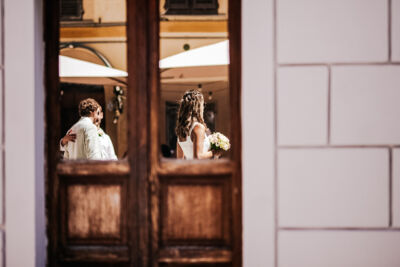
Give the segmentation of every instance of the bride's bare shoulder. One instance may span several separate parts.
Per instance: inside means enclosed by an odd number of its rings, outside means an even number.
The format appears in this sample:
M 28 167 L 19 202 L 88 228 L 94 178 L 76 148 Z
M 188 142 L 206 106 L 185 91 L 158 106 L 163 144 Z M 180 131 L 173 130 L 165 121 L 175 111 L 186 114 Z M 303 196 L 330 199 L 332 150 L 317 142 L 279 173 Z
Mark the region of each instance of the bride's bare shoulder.
M 204 134 L 205 132 L 205 126 L 203 124 L 199 123 L 197 123 L 193 128 L 192 133 L 197 134 L 195 135 Z

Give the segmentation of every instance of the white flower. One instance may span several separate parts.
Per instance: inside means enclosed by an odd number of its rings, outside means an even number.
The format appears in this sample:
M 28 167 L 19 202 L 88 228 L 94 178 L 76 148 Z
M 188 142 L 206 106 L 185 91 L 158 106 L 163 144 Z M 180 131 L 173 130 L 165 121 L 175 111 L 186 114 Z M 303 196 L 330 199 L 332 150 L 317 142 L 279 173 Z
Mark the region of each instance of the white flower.
M 230 146 L 229 140 L 227 137 L 222 134 L 218 132 L 216 132 L 209 136 L 208 137 L 209 140 L 212 148 L 215 149 L 222 149 L 226 151 L 229 150 Z

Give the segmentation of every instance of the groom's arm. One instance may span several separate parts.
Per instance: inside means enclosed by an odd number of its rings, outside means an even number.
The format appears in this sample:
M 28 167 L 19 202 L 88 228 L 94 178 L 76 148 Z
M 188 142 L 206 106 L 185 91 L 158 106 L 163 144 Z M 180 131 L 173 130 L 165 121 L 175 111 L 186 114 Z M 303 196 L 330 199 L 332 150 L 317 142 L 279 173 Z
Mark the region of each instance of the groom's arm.
M 68 143 L 69 142 L 75 142 L 76 138 L 76 133 L 73 132 L 71 128 L 66 134 L 65 136 L 61 138 L 59 144 L 61 153 L 66 151 L 66 146 Z

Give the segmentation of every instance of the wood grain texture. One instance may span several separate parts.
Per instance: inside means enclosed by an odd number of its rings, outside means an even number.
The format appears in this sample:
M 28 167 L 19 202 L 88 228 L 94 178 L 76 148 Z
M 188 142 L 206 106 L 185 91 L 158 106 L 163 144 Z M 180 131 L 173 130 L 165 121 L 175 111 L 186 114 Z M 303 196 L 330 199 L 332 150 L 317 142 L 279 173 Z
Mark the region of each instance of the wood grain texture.
M 184 160 L 170 159 L 162 158 L 156 173 L 162 175 L 218 175 L 231 174 L 234 167 L 234 165 L 231 160 L 226 159 L 212 160 Z
M 231 250 L 224 249 L 208 250 L 207 251 L 196 249 L 191 249 L 181 250 L 174 248 L 164 249 L 160 250 L 159 257 L 159 262 L 162 263 L 186 264 L 193 263 L 197 264 L 224 263 L 230 263 L 232 260 L 232 254 Z
M 159 224 L 158 229 L 160 237 L 160 248 L 171 248 L 174 246 L 179 246 L 184 250 L 185 246 L 191 247 L 194 246 L 203 247 L 212 246 L 215 248 L 223 246 L 229 246 L 232 239 L 231 234 L 232 229 L 231 224 L 232 211 L 231 206 L 231 181 L 230 176 L 160 176 Z
M 166 202 L 166 209 L 163 220 L 165 221 L 163 232 L 163 240 L 174 239 L 222 239 L 223 235 L 222 230 L 222 188 L 218 186 L 206 185 L 169 185 L 166 190 L 167 191 Z
M 60 30 L 60 38 L 104 38 L 121 37 L 125 38 L 126 36 L 126 26 L 104 26 L 102 27 L 61 27 Z
M 160 21 L 160 29 L 161 33 L 185 33 L 189 32 L 194 33 L 226 33 L 228 28 L 227 21 Z M 65 26 L 60 28 L 60 39 L 67 38 L 125 38 L 127 33 L 126 26 L 104 26 L 82 27 L 71 27 Z
M 50 266 L 56 266 L 57 258 L 58 231 L 58 220 L 57 213 L 59 208 L 58 195 L 59 182 L 56 172 L 56 165 L 60 155 L 58 151 L 59 133 L 53 129 L 60 129 L 60 105 L 58 105 L 59 93 L 59 80 L 58 76 L 59 70 L 58 58 L 59 42 L 59 8 L 60 0 L 44 0 L 44 7 L 43 11 L 44 17 L 45 60 L 45 64 L 46 112 L 46 149 L 45 147 L 47 172 L 46 175 L 46 215 L 48 220 L 47 235 L 49 239 L 49 243 L 47 251 L 48 259 L 47 261 Z
M 242 57 L 241 50 L 241 41 L 242 37 L 241 32 L 241 5 L 242 1 L 233 0 L 229 0 L 228 17 L 228 28 L 230 44 L 229 49 L 230 62 L 229 69 L 229 80 L 231 96 L 230 98 L 231 124 L 231 139 L 232 147 L 231 154 L 232 160 L 235 164 L 234 171 L 232 177 L 232 206 L 233 212 L 232 225 L 233 233 L 232 252 L 233 257 L 231 266 L 238 267 L 242 266 L 242 160 L 242 154 L 241 107 L 241 70 L 242 66 L 241 61 Z
M 149 87 L 148 91 L 149 105 L 148 109 L 149 119 L 149 128 L 148 137 L 150 141 L 148 148 L 149 165 L 148 179 L 150 192 L 148 196 L 148 204 L 150 208 L 148 211 L 150 218 L 147 230 L 150 233 L 148 241 L 149 251 L 148 249 L 149 259 L 148 266 L 158 267 L 157 257 L 158 253 L 159 235 L 158 227 L 159 211 L 159 201 L 158 194 L 160 186 L 156 171 L 159 164 L 159 120 L 158 120 L 160 97 L 160 71 L 158 67 L 160 58 L 160 43 L 159 34 L 161 26 L 160 23 L 159 4 L 159 0 L 149 1 L 149 56 Z
M 158 11 L 155 11 L 155 0 L 141 1 L 143 0 L 127 0 L 127 14 L 128 74 L 128 120 L 129 124 L 128 133 L 128 156 L 131 169 L 129 184 L 129 191 L 136 193 L 130 197 L 128 220 L 131 222 L 132 230 L 128 237 L 131 243 L 131 256 L 132 266 L 148 266 L 151 256 L 151 252 L 149 249 L 149 198 L 148 193 L 149 189 L 149 116 L 150 80 L 153 75 L 152 70 L 151 59 L 153 55 L 154 45 L 151 38 L 155 33 L 151 26 L 150 21 L 157 21 L 158 25 L 157 15 Z
M 121 187 L 116 185 L 72 185 L 67 188 L 68 210 L 68 239 L 78 238 L 82 239 L 86 238 L 103 237 L 121 238 L 120 226 L 121 208 Z
M 128 244 L 127 232 L 129 231 L 130 223 L 127 218 L 128 214 L 127 208 L 129 200 L 127 196 L 128 188 L 128 176 L 107 176 L 97 175 L 95 176 L 60 176 L 59 217 L 60 224 L 59 229 L 61 245 L 60 252 L 65 252 L 66 249 L 76 246 L 93 246 L 92 251 L 94 253 L 102 250 L 104 246 L 108 246 L 109 249 Z M 77 257 L 78 250 L 74 250 Z
M 62 161 L 57 164 L 57 173 L 60 175 L 72 175 L 87 176 L 99 174 L 116 176 L 121 175 L 127 175 L 130 171 L 130 167 L 128 161 L 124 160 L 120 161 Z
M 129 260 L 129 250 L 127 246 L 101 246 L 94 249 L 90 246 L 69 246 L 63 250 L 62 255 L 59 260 L 62 266 L 124 266 L 128 266 Z
M 228 29 L 227 21 L 220 20 L 222 21 L 160 21 L 160 33 L 172 32 L 174 33 L 179 32 L 188 33 L 186 32 L 203 33 L 213 33 L 220 32 L 225 33 Z

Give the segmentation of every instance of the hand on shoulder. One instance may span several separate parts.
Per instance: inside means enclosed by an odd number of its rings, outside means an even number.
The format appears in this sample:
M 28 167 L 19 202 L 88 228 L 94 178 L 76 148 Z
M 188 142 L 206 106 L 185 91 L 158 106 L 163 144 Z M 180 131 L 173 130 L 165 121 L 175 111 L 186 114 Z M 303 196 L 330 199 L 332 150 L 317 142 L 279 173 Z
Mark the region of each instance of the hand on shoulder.
M 76 133 L 75 133 L 71 130 L 73 129 L 69 130 L 65 136 L 61 139 L 61 145 L 64 146 L 69 142 L 72 141 L 70 142 L 75 142 L 76 137 Z

